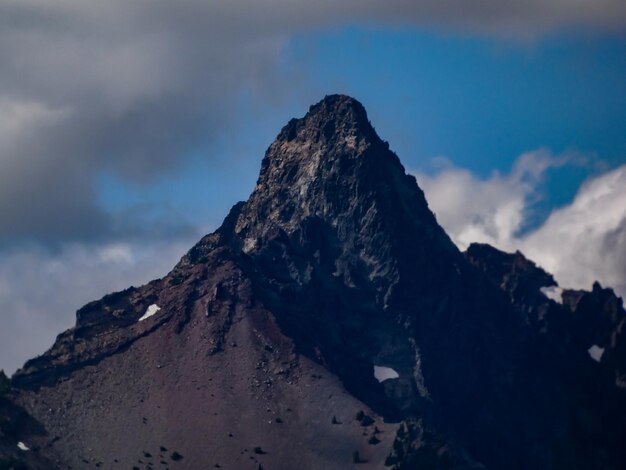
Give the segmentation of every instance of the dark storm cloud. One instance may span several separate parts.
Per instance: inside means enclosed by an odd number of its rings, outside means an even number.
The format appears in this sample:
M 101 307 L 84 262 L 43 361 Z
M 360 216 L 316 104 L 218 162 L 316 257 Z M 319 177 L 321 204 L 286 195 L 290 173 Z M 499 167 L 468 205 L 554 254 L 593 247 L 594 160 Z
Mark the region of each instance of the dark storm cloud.
M 242 89 L 269 82 L 270 68 L 277 56 L 278 48 L 273 39 L 244 34 L 236 37 L 202 4 L 181 3 L 178 10 L 157 2 L 138 2 L 132 5 L 119 2 L 75 2 L 39 3 L 26 1 L 3 3 L 0 10 L 0 239 L 32 238 L 43 240 L 83 239 L 104 234 L 112 227 L 111 218 L 98 207 L 93 177 L 103 170 L 126 179 L 144 181 L 174 168 L 193 151 L 203 150 L 230 119 L 233 102 Z

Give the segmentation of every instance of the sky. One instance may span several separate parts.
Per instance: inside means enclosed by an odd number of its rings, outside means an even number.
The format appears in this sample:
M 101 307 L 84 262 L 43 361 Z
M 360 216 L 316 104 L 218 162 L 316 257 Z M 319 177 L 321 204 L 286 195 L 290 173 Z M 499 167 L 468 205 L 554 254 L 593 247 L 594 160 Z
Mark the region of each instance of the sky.
M 247 198 L 254 186 L 264 151 L 290 118 L 301 116 L 327 93 L 347 93 L 363 103 L 375 128 L 416 177 L 438 219 L 462 250 L 472 241 L 487 242 L 507 251 L 519 250 L 551 272 L 562 287 L 589 289 L 594 279 L 626 296 L 626 4 L 621 0 L 578 2 L 574 0 L 470 0 L 463 2 L 424 0 L 371 0 L 315 1 L 117 0 L 0 0 L 0 368 L 10 373 L 51 345 L 57 334 L 73 325 L 78 307 L 107 293 L 163 276 L 201 236 L 217 228 L 233 203 Z

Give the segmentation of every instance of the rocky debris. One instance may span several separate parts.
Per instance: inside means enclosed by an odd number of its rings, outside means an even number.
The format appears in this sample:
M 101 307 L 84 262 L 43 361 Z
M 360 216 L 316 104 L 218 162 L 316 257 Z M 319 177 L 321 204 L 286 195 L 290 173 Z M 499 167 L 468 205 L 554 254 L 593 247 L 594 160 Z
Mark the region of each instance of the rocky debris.
M 626 459 L 626 414 L 623 331 L 624 311 L 620 299 L 598 285 L 590 292 L 563 290 L 561 303 L 551 300 L 542 289 L 557 285 L 551 276 L 519 253 L 507 254 L 486 245 L 472 245 L 464 255 L 454 246 L 429 209 L 422 191 L 371 125 L 361 104 L 347 96 L 331 95 L 312 107 L 304 118 L 289 121 L 265 153 L 259 179 L 249 200 L 235 205 L 219 229 L 201 239 L 164 278 L 105 297 L 78 310 L 76 326 L 60 335 L 52 349 L 27 363 L 13 378 L 12 402 L 20 405 L 46 431 L 32 442 L 69 466 L 116 461 L 137 466 L 137 452 L 166 443 L 183 457 L 186 468 L 202 468 L 217 461 L 227 469 L 251 464 L 277 468 L 298 464 L 299 468 L 380 468 L 385 461 L 395 468 L 620 468 Z M 381 365 L 394 372 L 381 381 L 374 374 Z M 161 307 L 154 315 L 139 322 L 151 304 Z M 588 350 L 595 345 L 604 352 L 594 360 Z M 263 453 L 246 451 L 258 447 Z
M 422 419 L 410 419 L 401 423 L 397 431 L 391 451 L 385 462 L 385 467 L 389 467 L 393 470 L 409 470 L 417 468 L 451 470 L 455 469 L 472 470 L 485 470 L 484 465 L 475 462 L 461 449 L 451 444 L 450 440 L 430 430 L 426 429 Z

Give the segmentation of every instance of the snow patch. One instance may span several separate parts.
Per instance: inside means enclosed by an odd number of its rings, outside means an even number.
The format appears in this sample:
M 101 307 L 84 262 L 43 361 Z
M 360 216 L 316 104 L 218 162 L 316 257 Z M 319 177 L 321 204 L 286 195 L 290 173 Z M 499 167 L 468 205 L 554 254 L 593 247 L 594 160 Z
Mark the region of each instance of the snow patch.
M 395 379 L 399 377 L 399 375 L 394 369 L 387 367 L 374 365 L 374 375 L 376 379 L 380 382 L 391 379 Z
M 17 446 L 20 450 L 24 451 L 28 451 L 29 449 L 22 441 L 18 442 Z
M 592 359 L 598 362 L 600 362 L 602 357 L 605 350 L 605 348 L 600 347 L 594 344 L 588 349 L 588 353 Z
M 543 294 L 548 298 L 560 304 L 564 303 L 563 302 L 562 293 L 563 295 L 563 289 L 557 286 L 549 286 L 547 287 L 541 287 L 540 290 L 542 294 Z
M 137 321 L 142 321 L 156 314 L 161 308 L 156 304 L 151 304 L 147 309 L 143 316 L 139 318 L 139 320 Z

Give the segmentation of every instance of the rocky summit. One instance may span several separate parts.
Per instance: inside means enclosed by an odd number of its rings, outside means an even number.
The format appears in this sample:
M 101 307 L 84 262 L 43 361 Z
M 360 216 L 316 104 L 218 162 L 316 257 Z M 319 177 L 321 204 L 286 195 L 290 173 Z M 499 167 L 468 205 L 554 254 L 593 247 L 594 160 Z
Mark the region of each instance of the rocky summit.
M 257 185 L 249 199 L 234 206 L 219 229 L 200 240 L 164 278 L 106 296 L 79 309 L 74 327 L 60 334 L 50 350 L 26 363 L 11 379 L 0 380 L 0 468 L 65 469 L 350 469 L 621 469 L 626 463 L 626 350 L 623 301 L 596 283 L 591 292 L 560 289 L 552 276 L 519 253 L 507 254 L 487 245 L 473 244 L 462 254 L 437 222 L 418 184 L 374 130 L 361 103 L 347 96 L 331 95 L 314 105 L 302 119 L 291 119 L 265 153 Z

